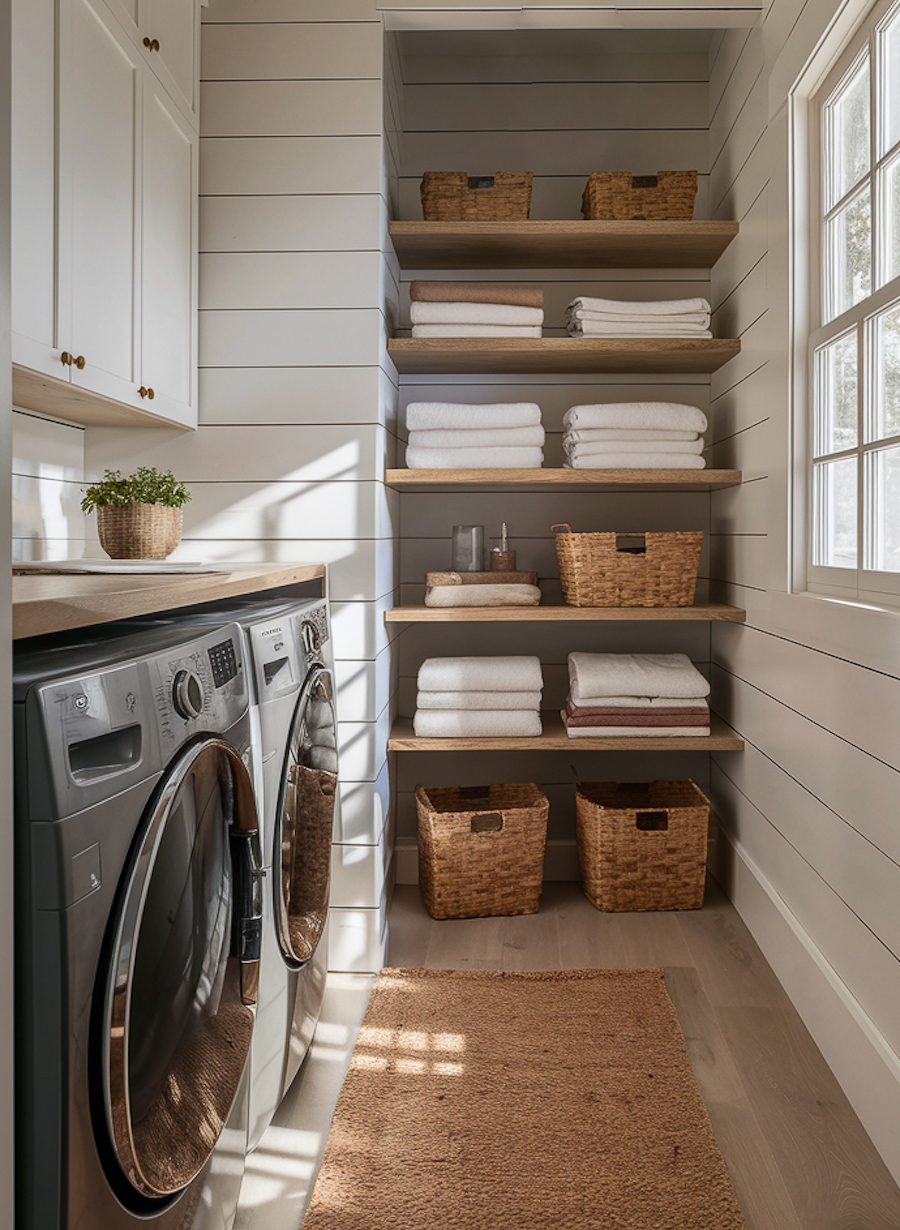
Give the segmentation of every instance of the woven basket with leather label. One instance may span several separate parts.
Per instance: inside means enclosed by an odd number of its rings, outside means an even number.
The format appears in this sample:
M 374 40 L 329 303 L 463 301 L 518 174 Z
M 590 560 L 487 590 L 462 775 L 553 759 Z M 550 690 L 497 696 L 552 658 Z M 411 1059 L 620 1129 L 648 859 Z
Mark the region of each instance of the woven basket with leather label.
M 586 220 L 625 220 L 688 221 L 692 219 L 697 186 L 697 171 L 661 171 L 651 176 L 634 176 L 628 172 L 594 172 L 588 179 L 582 198 L 582 211 Z
M 563 595 L 567 604 L 579 607 L 684 607 L 693 605 L 703 537 L 703 531 L 648 532 L 644 534 L 619 534 L 612 532 L 575 533 L 566 523 L 553 526 Z
M 516 221 L 527 220 L 529 216 L 533 174 L 529 172 L 498 172 L 491 176 L 470 176 L 464 172 L 425 172 L 421 182 L 421 195 L 424 219 L 428 221 Z

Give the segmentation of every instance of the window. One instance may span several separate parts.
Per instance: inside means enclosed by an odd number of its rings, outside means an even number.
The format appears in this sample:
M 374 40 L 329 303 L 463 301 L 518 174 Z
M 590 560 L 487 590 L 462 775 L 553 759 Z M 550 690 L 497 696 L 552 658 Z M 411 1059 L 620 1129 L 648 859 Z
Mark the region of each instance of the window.
M 812 99 L 812 150 L 811 235 L 818 237 L 820 260 L 814 264 L 811 290 L 812 324 L 809 347 L 808 589 L 874 601 L 900 602 L 900 3 L 878 5 Z

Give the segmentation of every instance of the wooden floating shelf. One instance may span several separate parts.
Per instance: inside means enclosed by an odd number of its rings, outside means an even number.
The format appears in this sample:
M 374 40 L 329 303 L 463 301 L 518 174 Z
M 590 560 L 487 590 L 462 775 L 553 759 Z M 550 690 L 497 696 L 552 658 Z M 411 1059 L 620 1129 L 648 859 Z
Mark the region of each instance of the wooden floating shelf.
M 746 610 L 715 602 L 686 607 L 577 607 L 565 605 L 553 605 L 526 607 L 468 607 L 440 608 L 415 605 L 395 608 L 386 611 L 384 617 L 385 623 L 409 624 L 414 623 L 478 622 L 504 623 L 572 621 L 576 622 L 617 621 L 718 621 L 740 623 L 746 622 Z
M 711 714 L 710 734 L 706 736 L 583 738 L 569 739 L 558 711 L 545 711 L 542 715 L 544 729 L 540 736 L 504 738 L 418 738 L 413 734 L 412 718 L 400 718 L 394 723 L 388 743 L 388 751 L 404 752 L 507 751 L 525 750 L 536 751 L 589 751 L 596 750 L 621 751 L 744 751 L 744 741 L 720 718 Z
M 401 268 L 422 270 L 494 268 L 708 268 L 716 262 L 740 229 L 736 221 L 637 221 L 531 220 L 518 222 L 439 222 L 401 221 L 389 223 L 389 231 Z
M 388 354 L 401 374 L 514 374 L 561 373 L 708 374 L 717 370 L 740 353 L 740 339 L 666 338 L 567 338 L 395 338 L 388 341 Z
M 742 472 L 738 470 L 697 470 L 579 469 L 557 468 L 527 469 L 404 469 L 385 470 L 385 485 L 393 489 L 415 491 L 450 489 L 474 491 L 484 487 L 507 489 L 514 488 L 527 490 L 568 491 L 578 488 L 603 491 L 638 490 L 700 492 L 739 486 L 742 481 Z

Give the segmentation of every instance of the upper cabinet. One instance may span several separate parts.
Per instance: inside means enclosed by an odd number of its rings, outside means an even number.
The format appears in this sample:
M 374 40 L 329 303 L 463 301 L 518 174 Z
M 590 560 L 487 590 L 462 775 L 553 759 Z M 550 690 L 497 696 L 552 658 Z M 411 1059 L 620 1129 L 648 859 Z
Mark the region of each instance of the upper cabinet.
M 144 49 L 131 17 L 158 11 L 161 28 L 177 38 L 175 10 L 179 10 L 194 73 L 197 7 L 192 0 L 141 0 L 15 0 L 13 103 L 13 319 L 14 401 L 81 422 L 166 422 L 188 427 L 196 425 L 196 353 L 198 138 L 195 113 L 185 104 L 193 89 L 172 88 L 173 68 L 153 59 L 164 47 Z M 185 68 L 174 48 L 171 66 Z
M 199 69 L 199 9 L 194 0 L 110 0 L 111 5 L 133 39 L 137 42 L 163 86 L 188 112 L 196 117 L 198 97 Z

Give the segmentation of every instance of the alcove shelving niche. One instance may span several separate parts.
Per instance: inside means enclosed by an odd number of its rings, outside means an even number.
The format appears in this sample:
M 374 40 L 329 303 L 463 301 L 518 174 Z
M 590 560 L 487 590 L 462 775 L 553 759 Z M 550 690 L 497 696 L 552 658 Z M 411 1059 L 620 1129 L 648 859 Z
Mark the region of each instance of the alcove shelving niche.
M 737 222 L 586 222 L 572 220 L 507 222 L 391 222 L 389 230 L 401 268 L 408 270 L 710 268 L 738 233 Z M 574 339 L 397 339 L 390 340 L 387 350 L 401 375 L 648 374 L 710 374 L 740 353 L 739 339 Z M 641 492 L 707 492 L 741 485 L 740 470 L 597 470 L 544 468 L 533 470 L 386 470 L 385 485 L 400 492 L 529 492 L 552 491 Z M 543 713 L 543 734 L 527 738 L 417 738 L 410 717 L 396 719 L 387 750 L 398 752 L 537 750 L 678 751 L 742 751 L 744 741 L 719 717 L 713 714 L 709 736 L 570 738 L 557 711 Z M 384 613 L 387 624 L 452 623 L 519 624 L 609 622 L 613 621 L 744 622 L 747 613 L 727 604 L 707 602 L 686 608 L 581 608 L 555 604 L 528 608 L 428 608 L 421 605 L 398 606 Z

